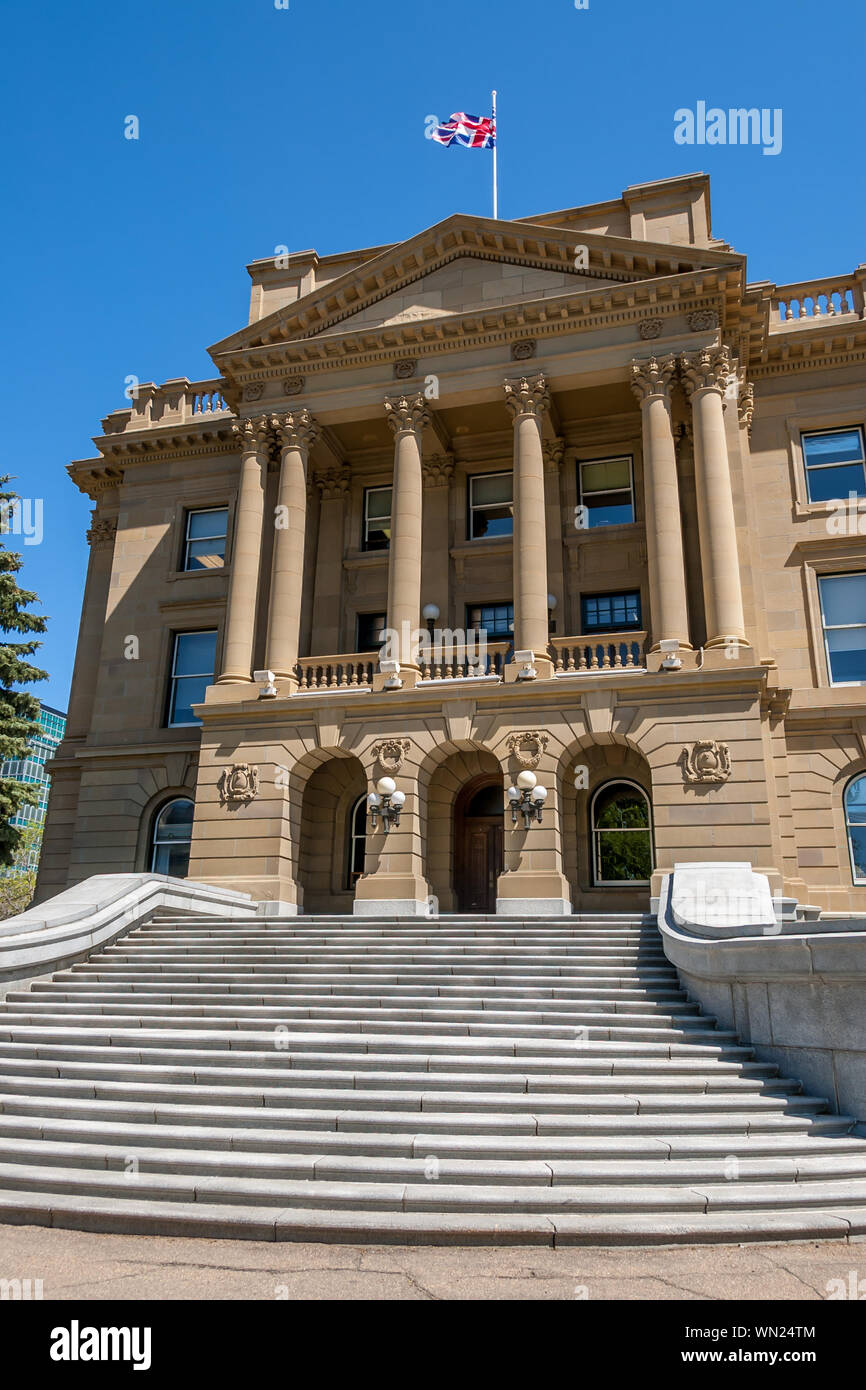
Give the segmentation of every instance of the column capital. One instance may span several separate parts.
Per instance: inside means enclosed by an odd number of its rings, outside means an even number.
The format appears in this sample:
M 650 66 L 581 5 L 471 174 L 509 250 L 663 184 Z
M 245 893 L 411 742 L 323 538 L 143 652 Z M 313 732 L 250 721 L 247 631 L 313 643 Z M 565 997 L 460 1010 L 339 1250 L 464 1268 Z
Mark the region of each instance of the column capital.
M 445 487 L 449 485 L 454 473 L 455 467 L 454 455 L 449 452 L 434 455 L 422 461 L 424 483 L 428 488 Z
M 346 496 L 349 488 L 349 474 L 347 470 L 334 467 L 316 474 L 313 481 L 323 501 L 340 500 Z
M 117 529 L 117 518 L 111 518 L 99 517 L 95 511 L 91 517 L 91 524 L 86 534 L 86 538 L 89 545 L 94 548 L 101 546 L 106 546 L 114 543 Z
M 550 395 L 546 378 L 542 372 L 532 377 L 525 376 L 508 380 L 504 383 L 505 403 L 515 420 L 523 416 L 531 416 L 540 419 L 550 407 Z
M 690 399 L 698 390 L 714 390 L 723 396 L 732 370 L 730 347 L 723 345 L 705 348 L 693 353 L 683 354 L 680 358 L 680 365 L 684 390 Z
M 270 440 L 270 422 L 266 414 L 254 417 L 236 420 L 231 425 L 232 433 L 240 448 L 242 453 L 262 453 L 267 450 Z
M 658 358 L 654 356 L 647 359 L 634 359 L 631 364 L 631 389 L 641 405 L 649 400 L 659 396 L 669 402 L 670 398 L 671 383 L 677 366 L 676 357 L 671 354 Z
M 543 442 L 543 453 L 546 472 L 557 473 L 563 461 L 566 446 L 564 439 L 557 437 L 557 438 Z
M 419 392 L 408 396 L 402 395 L 386 398 L 384 404 L 387 420 L 395 436 L 408 433 L 420 434 L 430 421 L 430 415 L 424 395 Z
M 318 422 L 308 409 L 301 407 L 285 414 L 271 416 L 270 424 L 281 449 L 297 449 L 305 453 L 309 452 L 321 432 Z
M 753 383 L 747 381 L 741 384 L 738 400 L 738 413 L 740 425 L 750 432 L 752 427 L 755 401 L 755 389 Z

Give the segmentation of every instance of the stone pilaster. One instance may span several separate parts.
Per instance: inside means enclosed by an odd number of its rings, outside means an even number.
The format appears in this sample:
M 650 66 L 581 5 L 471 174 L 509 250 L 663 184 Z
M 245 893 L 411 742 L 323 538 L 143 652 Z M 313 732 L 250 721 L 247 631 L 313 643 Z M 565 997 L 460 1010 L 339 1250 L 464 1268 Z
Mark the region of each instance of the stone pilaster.
M 729 348 L 723 345 L 684 355 L 680 359 L 683 384 L 691 405 L 693 421 L 696 487 L 708 648 L 746 643 L 740 571 L 731 479 L 724 420 L 724 395 L 732 369 Z
M 437 627 L 444 629 L 450 628 L 450 575 L 451 565 L 449 549 L 450 531 L 449 507 L 455 462 L 451 453 L 434 455 L 423 461 L 424 499 L 423 534 L 422 605 L 435 604 L 441 612 Z
M 540 374 L 532 377 L 523 377 L 505 383 L 505 400 L 514 422 L 514 535 L 513 539 L 514 603 L 514 647 L 516 652 L 532 652 L 533 666 L 541 677 L 552 676 L 553 668 L 548 651 L 548 603 L 547 543 L 545 517 L 544 452 L 542 438 L 542 422 L 550 402 L 546 378 Z M 507 670 L 508 679 L 516 679 L 520 668 L 513 662 Z
M 349 469 L 333 467 L 317 474 L 313 480 L 320 499 L 318 537 L 313 604 L 315 617 L 311 630 L 311 654 L 316 655 L 333 654 L 341 650 L 341 630 L 343 573 L 342 564 L 334 562 L 336 557 L 343 557 L 345 502 L 349 487 Z
M 294 682 L 297 662 L 303 585 L 307 511 L 307 471 L 309 452 L 319 434 L 319 426 L 308 410 L 302 407 L 293 412 L 272 418 L 272 427 L 282 449 L 276 513 L 266 652 L 266 665 L 277 677 Z
M 675 443 L 671 415 L 670 390 L 676 367 L 675 356 L 633 361 L 631 369 L 632 390 L 642 406 L 643 465 L 651 621 L 651 650 L 657 651 L 662 640 L 677 639 L 684 648 L 690 645 L 684 553 Z
M 221 674 L 218 683 L 237 683 L 251 681 L 261 557 L 265 485 L 270 437 L 270 427 L 267 417 L 263 416 L 234 422 L 232 429 L 240 445 L 241 457 L 240 486 L 235 514 L 230 578 L 227 605 Z

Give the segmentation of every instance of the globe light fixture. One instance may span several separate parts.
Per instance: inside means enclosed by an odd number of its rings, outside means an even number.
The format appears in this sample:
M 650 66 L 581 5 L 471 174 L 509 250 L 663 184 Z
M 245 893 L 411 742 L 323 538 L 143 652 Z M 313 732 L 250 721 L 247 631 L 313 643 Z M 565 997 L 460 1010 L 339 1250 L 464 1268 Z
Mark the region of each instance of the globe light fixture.
M 373 831 L 377 830 L 378 820 L 381 815 L 383 829 L 387 835 L 393 826 L 399 826 L 401 812 L 406 800 L 406 794 L 398 789 L 394 779 L 386 776 L 379 779 L 376 784 L 376 789 L 368 795 L 367 801 Z
M 528 770 L 524 770 L 517 777 L 516 784 L 508 788 L 507 795 L 512 815 L 512 823 L 515 827 L 518 822 L 518 812 L 523 815 L 524 829 L 528 830 L 534 822 L 542 824 L 542 808 L 548 796 L 548 789 L 539 784 L 536 775 Z

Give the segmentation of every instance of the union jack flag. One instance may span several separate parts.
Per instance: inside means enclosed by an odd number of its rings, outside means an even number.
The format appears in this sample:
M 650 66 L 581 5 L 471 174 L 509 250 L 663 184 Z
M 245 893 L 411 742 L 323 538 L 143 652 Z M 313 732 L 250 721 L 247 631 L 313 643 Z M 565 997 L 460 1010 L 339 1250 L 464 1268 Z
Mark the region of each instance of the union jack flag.
M 453 114 L 450 121 L 439 125 L 432 133 L 432 139 L 447 147 L 455 143 L 471 148 L 492 149 L 496 147 L 496 125 L 495 118 L 478 118 L 462 112 Z

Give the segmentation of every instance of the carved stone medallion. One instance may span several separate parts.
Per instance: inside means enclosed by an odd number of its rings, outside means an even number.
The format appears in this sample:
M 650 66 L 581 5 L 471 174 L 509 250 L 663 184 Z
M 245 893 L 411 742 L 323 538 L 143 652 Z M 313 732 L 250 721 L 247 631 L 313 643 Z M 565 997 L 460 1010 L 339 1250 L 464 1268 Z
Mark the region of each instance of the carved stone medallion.
M 536 351 L 536 343 L 534 339 L 525 339 L 513 343 L 511 349 L 511 359 L 517 361 L 527 360 L 535 356 Z
M 261 399 L 264 395 L 265 385 L 261 382 L 256 382 L 248 385 L 244 391 L 244 400 L 253 402 Z
M 684 748 L 680 758 L 686 783 L 694 785 L 719 784 L 726 782 L 730 778 L 732 768 L 728 745 L 711 740 L 698 740 L 689 748 Z
M 305 378 L 301 374 L 284 379 L 282 386 L 283 393 L 288 396 L 292 396 L 302 394 L 305 386 Z
M 376 743 L 371 750 L 379 765 L 386 773 L 396 773 L 400 771 L 412 745 L 409 739 L 399 739 L 389 738 Z
M 510 753 L 523 768 L 530 769 L 537 768 L 549 742 L 549 737 L 546 733 L 535 730 L 529 730 L 510 735 L 507 742 Z
M 706 310 L 693 312 L 687 316 L 687 322 L 691 332 L 699 332 L 712 330 L 719 327 L 719 316 L 715 310 Z
M 397 380 L 408 380 L 415 376 L 417 369 L 417 361 L 413 359 L 403 359 L 395 363 L 394 368 L 394 375 Z
M 225 767 L 218 781 L 221 805 L 249 804 L 256 796 L 259 788 L 259 767 L 243 763 Z
M 641 321 L 638 328 L 639 335 L 642 340 L 651 340 L 661 336 L 664 329 L 664 320 L 657 318 L 652 318 Z

